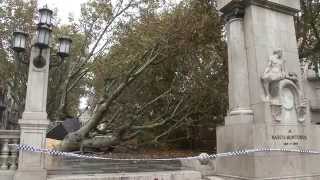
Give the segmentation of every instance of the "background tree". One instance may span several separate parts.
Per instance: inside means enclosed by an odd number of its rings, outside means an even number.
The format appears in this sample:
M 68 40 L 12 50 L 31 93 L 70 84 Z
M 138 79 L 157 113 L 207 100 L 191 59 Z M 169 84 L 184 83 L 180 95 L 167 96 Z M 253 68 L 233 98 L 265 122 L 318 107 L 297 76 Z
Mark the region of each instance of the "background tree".
M 320 1 L 318 0 L 300 0 L 301 8 L 301 13 L 297 16 L 296 21 L 296 29 L 299 48 L 299 55 L 302 60 L 311 62 L 315 64 L 319 63 L 320 51 Z
M 69 100 L 73 99 L 76 100 L 78 96 L 74 96 L 72 92 L 79 91 L 82 86 L 82 90 L 89 85 L 80 84 L 88 81 L 84 80 L 90 75 L 89 73 L 94 63 L 98 60 L 100 56 L 104 54 L 112 41 L 112 36 L 113 30 L 119 26 L 125 17 L 129 18 L 134 16 L 129 14 L 130 10 L 138 5 L 138 0 L 118 1 L 114 4 L 110 0 L 100 1 L 89 0 L 88 2 L 82 5 L 80 22 L 78 23 L 74 22 L 71 27 L 72 33 L 82 34 L 76 36 L 80 39 L 75 40 L 78 44 L 76 53 L 73 57 L 69 58 L 70 63 L 63 69 L 64 75 L 60 82 L 55 91 L 59 95 L 52 98 L 55 102 L 53 110 L 50 114 L 50 118 L 53 120 L 60 120 L 68 115 L 75 116 L 76 114 L 67 113 L 70 106 Z
M 79 113 L 79 98 L 87 93 L 88 88 L 91 84 L 86 84 L 87 80 L 87 75 L 96 59 L 104 53 L 112 39 L 112 29 L 118 26 L 124 17 L 133 17 L 128 15 L 128 11 L 138 3 L 134 0 L 124 1 L 118 1 L 114 4 L 109 1 L 94 1 L 92 0 L 82 5 L 81 19 L 79 23 L 71 22 L 71 25 L 62 25 L 56 24 L 53 33 L 54 44 L 60 34 L 67 34 L 72 37 L 73 43 L 71 56 L 64 61 L 61 66 L 50 69 L 48 102 L 47 109 L 50 121 L 62 120 L 68 116 L 76 117 Z M 13 59 L 14 54 L 10 49 L 10 37 L 12 37 L 12 32 L 18 29 L 24 30 L 31 36 L 35 29 L 34 24 L 37 11 L 37 0 L 31 0 L 27 1 L 19 0 L 5 0 L 1 1 L 0 18 L 1 25 L 0 34 L 0 51 L 1 55 L 0 74 L 1 76 L 11 88 L 11 94 L 17 106 L 16 111 L 21 114 L 24 109 L 27 75 L 28 66 Z M 50 61 L 55 62 L 57 57 L 52 57 Z M 26 52 L 25 60 L 28 60 L 28 56 L 29 52 Z M 29 38 L 29 49 L 30 49 L 31 40 Z M 50 54 L 55 54 L 55 50 Z
M 37 5 L 35 0 L 26 1 L 20 0 L 4 0 L 0 2 L 0 24 L 1 22 L 0 31 L 0 73 L 1 81 L 5 83 L 7 87 L 10 87 L 10 95 L 14 101 L 13 104 L 12 110 L 20 114 L 21 114 L 24 108 L 27 77 L 28 68 L 26 65 L 14 60 L 14 55 L 10 48 L 11 44 L 10 36 L 12 38 L 12 32 L 16 30 L 16 28 L 22 29 L 30 34 L 36 28 L 32 25 L 35 18 L 35 13 L 37 9 Z M 26 46 L 30 47 L 30 43 Z M 26 54 L 30 54 L 27 51 Z

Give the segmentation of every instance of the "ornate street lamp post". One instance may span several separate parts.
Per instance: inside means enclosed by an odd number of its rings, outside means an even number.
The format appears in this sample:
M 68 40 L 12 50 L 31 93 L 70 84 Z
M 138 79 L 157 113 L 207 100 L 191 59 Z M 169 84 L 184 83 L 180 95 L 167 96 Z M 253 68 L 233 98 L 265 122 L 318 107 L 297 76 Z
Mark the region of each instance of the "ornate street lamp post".
M 27 88 L 25 107 L 22 117 L 19 121 L 21 131 L 20 144 L 25 144 L 41 148 L 45 148 L 46 144 L 45 140 L 46 136 L 47 127 L 49 123 L 46 110 L 47 93 L 49 69 L 50 65 L 56 66 L 62 64 L 65 57 L 69 56 L 71 43 L 72 43 L 71 39 L 66 37 L 59 38 L 58 52 L 57 54 L 60 58 L 60 62 L 55 64 L 50 64 L 50 41 L 52 29 L 52 11 L 46 7 L 39 9 L 39 19 L 37 31 L 33 39 L 29 62 L 25 62 L 21 56 L 26 50 L 27 34 L 21 31 L 17 31 L 13 33 L 12 49 L 17 53 L 20 61 L 29 64 L 29 68 Z M 14 178 L 16 180 L 46 180 L 47 173 L 44 166 L 45 164 L 45 158 L 43 154 L 20 151 L 19 160 L 19 166 Z

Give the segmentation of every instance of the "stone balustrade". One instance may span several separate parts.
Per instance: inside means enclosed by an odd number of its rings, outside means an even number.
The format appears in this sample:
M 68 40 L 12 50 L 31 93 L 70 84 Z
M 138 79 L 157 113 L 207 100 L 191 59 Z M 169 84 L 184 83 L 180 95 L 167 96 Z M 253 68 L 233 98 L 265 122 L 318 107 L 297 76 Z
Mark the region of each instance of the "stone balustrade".
M 8 145 L 11 144 L 17 144 L 19 143 L 20 135 L 20 131 L 18 130 L 0 130 L 0 175 L 5 171 L 14 171 L 17 169 L 17 165 L 18 153 L 15 147 L 11 146 Z

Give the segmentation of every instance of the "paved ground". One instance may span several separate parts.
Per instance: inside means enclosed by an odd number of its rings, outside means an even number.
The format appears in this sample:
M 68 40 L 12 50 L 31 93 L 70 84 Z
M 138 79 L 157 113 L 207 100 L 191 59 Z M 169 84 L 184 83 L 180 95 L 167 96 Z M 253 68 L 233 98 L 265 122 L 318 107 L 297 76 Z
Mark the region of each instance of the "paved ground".
M 151 172 L 168 171 L 181 170 L 181 165 L 180 161 L 118 161 L 112 160 L 114 161 L 104 160 L 87 160 L 72 158 L 54 158 L 47 161 L 47 169 L 49 175 L 61 175 L 84 174 L 95 174 L 114 173 L 118 173 L 141 172 Z

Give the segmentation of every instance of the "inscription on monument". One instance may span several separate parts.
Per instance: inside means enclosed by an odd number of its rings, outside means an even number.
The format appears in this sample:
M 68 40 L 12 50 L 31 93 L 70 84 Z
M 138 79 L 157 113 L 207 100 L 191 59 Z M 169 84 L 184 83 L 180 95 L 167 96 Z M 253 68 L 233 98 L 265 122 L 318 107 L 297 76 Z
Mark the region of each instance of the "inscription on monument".
M 309 140 L 307 139 L 309 138 L 305 135 L 295 134 L 290 134 L 288 135 L 273 135 L 271 136 L 272 140 L 277 141 L 281 141 L 281 144 L 285 146 L 290 145 L 300 145 L 299 143 L 303 141 Z

